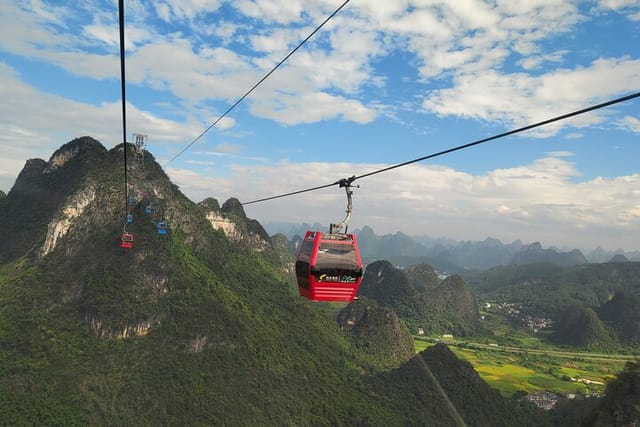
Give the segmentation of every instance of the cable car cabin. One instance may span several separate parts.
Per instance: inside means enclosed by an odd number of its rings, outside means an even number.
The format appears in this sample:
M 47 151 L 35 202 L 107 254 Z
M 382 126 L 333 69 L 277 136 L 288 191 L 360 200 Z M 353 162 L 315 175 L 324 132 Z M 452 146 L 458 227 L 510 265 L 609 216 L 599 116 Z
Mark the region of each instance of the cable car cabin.
M 168 225 L 166 221 L 161 221 L 157 223 L 157 234 L 164 235 L 168 234 Z
M 355 235 L 351 234 L 333 234 L 316 231 L 307 231 L 300 247 L 295 266 L 299 292 L 301 296 L 314 301 L 336 301 L 353 302 L 362 278 L 362 264 Z
M 133 216 L 132 214 L 128 214 L 127 217 L 127 223 L 129 223 L 129 224 L 133 222 Z
M 120 247 L 129 249 L 133 247 L 134 238 L 134 234 L 133 233 L 124 232 L 121 236 L 121 242 Z
M 150 214 L 152 213 L 152 209 L 151 205 L 147 205 L 149 206 L 146 206 L 145 210 L 145 214 Z

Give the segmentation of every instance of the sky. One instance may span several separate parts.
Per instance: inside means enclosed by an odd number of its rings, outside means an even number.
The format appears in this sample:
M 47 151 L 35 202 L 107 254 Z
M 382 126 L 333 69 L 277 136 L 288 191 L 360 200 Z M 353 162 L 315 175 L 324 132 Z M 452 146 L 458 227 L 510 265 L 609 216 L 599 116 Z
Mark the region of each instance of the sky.
M 182 191 L 195 202 L 211 196 L 222 202 L 233 196 L 244 202 L 331 183 L 350 176 L 357 176 L 640 91 L 640 0 L 571 1 L 567 0 L 353 0 L 221 121 L 175 160 L 169 160 L 185 148 L 342 4 L 343 0 L 125 0 L 127 134 L 147 134 L 148 149 Z M 640 250 L 640 98 L 547 126 L 358 180 L 354 189 L 351 229 L 369 225 L 379 234 L 398 232 L 464 240 L 496 238 L 508 243 L 516 239 L 564 248 Z M 48 159 L 58 147 L 78 136 L 90 135 L 109 149 L 122 142 L 118 8 L 116 0 L 53 1 L 43 0 L 4 0 L 0 2 L 0 98 L 0 190 L 8 192 L 28 158 Z M 248 216 L 263 222 L 329 223 L 343 220 L 346 207 L 345 189 L 335 187 L 245 206 Z

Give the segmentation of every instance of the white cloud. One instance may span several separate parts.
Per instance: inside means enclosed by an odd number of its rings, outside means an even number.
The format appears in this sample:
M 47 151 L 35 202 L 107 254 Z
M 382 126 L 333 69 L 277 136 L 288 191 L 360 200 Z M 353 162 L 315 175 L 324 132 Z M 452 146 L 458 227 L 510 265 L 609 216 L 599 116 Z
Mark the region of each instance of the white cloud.
M 551 157 L 570 157 L 574 156 L 574 153 L 570 151 L 551 151 L 553 152 L 549 152 L 545 153 L 546 156 Z
M 519 64 L 526 70 L 530 70 L 535 69 L 539 67 L 543 64 L 547 62 L 561 63 L 564 59 L 564 57 L 569 51 L 563 50 L 557 51 L 542 55 L 532 55 L 525 58 L 519 61 Z
M 383 29 L 391 34 L 408 40 L 407 48 L 418 55 L 422 63 L 419 69 L 423 78 L 435 77 L 444 72 L 455 70 L 456 74 L 487 71 L 502 65 L 512 51 L 527 56 L 538 55 L 538 43 L 553 35 L 568 31 L 581 19 L 578 10 L 572 3 L 559 0 L 543 0 L 524 2 L 499 1 L 494 7 L 486 2 L 468 0 L 463 2 L 422 2 L 411 9 L 394 10 L 394 15 L 377 12 L 378 17 L 383 16 L 382 21 Z
M 515 51 L 523 55 L 519 62 L 527 71 L 545 63 L 562 61 L 565 51 L 541 52 L 538 44 L 551 36 L 568 30 L 582 19 L 575 5 L 559 0 L 542 0 L 520 3 L 501 1 L 494 5 L 476 0 L 458 2 L 408 2 L 351 4 L 259 88 L 247 101 L 253 114 L 289 125 L 338 118 L 365 124 L 377 116 L 360 97 L 364 87 L 384 84 L 384 77 L 376 74 L 372 61 L 398 49 L 405 49 L 416 54 L 419 62 L 415 63 L 424 79 L 453 70 L 453 86 L 430 95 L 424 106 L 439 114 L 459 114 L 464 117 L 520 123 L 528 122 L 539 110 L 548 111 L 544 93 L 547 86 L 553 94 L 560 90 L 560 100 L 576 105 L 585 100 L 620 92 L 606 84 L 606 68 L 613 61 L 618 73 L 626 60 L 603 59 L 603 72 L 595 76 L 595 64 L 581 74 L 579 69 L 547 72 L 546 79 L 525 74 L 503 74 L 495 70 Z M 127 76 L 129 83 L 170 91 L 187 104 L 220 100 L 233 102 L 255 83 L 337 5 L 328 0 L 314 2 L 249 0 L 234 2 L 232 7 L 259 23 L 248 37 L 252 52 L 240 54 L 224 47 L 212 47 L 178 31 L 169 33 L 151 25 L 149 17 L 154 13 L 167 21 L 188 21 L 192 29 L 213 26 L 202 23 L 223 5 L 219 0 L 166 0 L 151 6 L 138 1 L 129 3 Z M 11 5 L 17 19 L 0 19 L 12 33 L 5 49 L 37 57 L 57 65 L 74 74 L 99 79 L 117 78 L 119 74 L 116 44 L 117 26 L 113 15 L 99 9 L 92 15 L 93 23 L 84 25 L 81 37 L 61 32 L 55 27 L 73 12 L 64 8 L 50 14 L 35 7 L 30 12 Z M 613 80 L 624 86 L 638 79 L 630 70 L 638 65 L 628 59 L 628 75 Z M 99 43 L 111 49 L 102 52 L 82 50 L 87 43 Z M 224 23 L 220 34 L 235 34 L 239 25 Z M 466 108 L 458 109 L 460 95 L 470 95 L 473 102 Z M 321 100 L 317 111 L 302 111 L 309 100 Z M 534 93 L 527 105 L 508 100 Z M 620 8 L 626 4 L 620 1 L 606 3 L 601 7 Z M 575 89 L 589 83 L 590 97 Z M 596 114 L 582 124 L 598 122 Z
M 217 0 L 165 0 L 163 1 L 156 1 L 153 5 L 159 17 L 166 21 L 177 20 L 192 20 L 201 14 L 210 13 L 215 12 L 221 5 L 221 1 Z
M 292 125 L 302 123 L 311 123 L 336 117 L 362 124 L 371 122 L 376 117 L 376 112 L 357 101 L 321 92 L 298 95 L 297 96 L 281 93 L 272 98 L 261 98 L 252 103 L 251 108 L 252 113 L 262 117 L 266 117 L 285 124 Z
M 638 8 L 639 6 L 637 0 L 599 0 L 599 6 L 605 9 L 617 10 L 629 7 L 634 7 Z
M 595 103 L 613 95 L 626 94 L 631 91 L 640 89 L 640 60 L 624 59 L 601 59 L 596 61 L 589 67 L 579 67 L 573 70 L 564 69 L 549 72 L 536 77 L 524 73 L 504 74 L 495 71 L 476 75 L 464 75 L 456 78 L 454 87 L 433 92 L 423 103 L 425 109 L 443 116 L 452 115 L 491 121 L 503 121 L 513 126 L 520 126 L 539 121 Z M 602 122 L 604 113 L 596 111 L 543 129 L 549 134 L 554 134 L 562 126 L 582 127 Z
M 617 121 L 616 123 L 620 128 L 628 130 L 635 133 L 640 133 L 640 121 L 637 117 L 629 116 L 625 116 L 624 118 Z
M 574 139 L 580 139 L 584 137 L 585 136 L 581 133 L 577 132 L 570 132 L 566 134 L 564 138 L 569 140 Z
M 309 5 L 300 0 L 236 0 L 233 5 L 246 16 L 274 22 L 281 24 L 287 24 L 297 22 L 300 18 L 303 12 Z
M 220 143 L 222 144 L 217 144 L 214 149 L 216 151 L 221 153 L 232 154 L 237 154 L 241 152 L 244 148 L 242 145 L 237 144 L 225 143 Z

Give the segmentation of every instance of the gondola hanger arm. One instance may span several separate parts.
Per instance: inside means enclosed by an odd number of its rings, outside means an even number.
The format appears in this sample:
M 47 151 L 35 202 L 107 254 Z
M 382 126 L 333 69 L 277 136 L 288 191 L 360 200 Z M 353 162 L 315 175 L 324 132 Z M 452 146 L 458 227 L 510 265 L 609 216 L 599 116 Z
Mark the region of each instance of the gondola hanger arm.
M 352 196 L 353 192 L 352 187 L 352 183 L 357 177 L 354 175 L 348 178 L 344 178 L 336 182 L 340 187 L 344 187 L 346 192 L 347 198 L 347 202 L 346 217 L 342 222 L 335 224 L 334 223 L 330 224 L 330 234 L 338 234 L 347 233 L 348 225 L 352 212 Z

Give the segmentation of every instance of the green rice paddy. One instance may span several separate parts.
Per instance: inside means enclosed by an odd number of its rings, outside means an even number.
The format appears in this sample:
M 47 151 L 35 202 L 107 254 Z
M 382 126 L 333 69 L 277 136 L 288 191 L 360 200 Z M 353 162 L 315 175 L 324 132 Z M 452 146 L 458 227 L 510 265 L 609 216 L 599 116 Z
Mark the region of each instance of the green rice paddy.
M 636 360 L 636 356 L 598 353 L 594 352 L 576 352 L 551 345 L 539 335 L 535 336 L 522 329 L 517 329 L 510 325 L 503 319 L 493 317 L 492 328 L 495 339 L 483 339 L 476 341 L 461 341 L 456 339 L 415 337 L 414 342 L 417 353 L 438 342 L 443 342 L 461 359 L 469 362 L 483 379 L 491 386 L 499 390 L 502 395 L 509 397 L 521 390 L 528 393 L 544 390 L 565 394 L 570 393 L 582 394 L 590 392 L 602 393 L 608 381 L 623 369 L 626 362 Z

